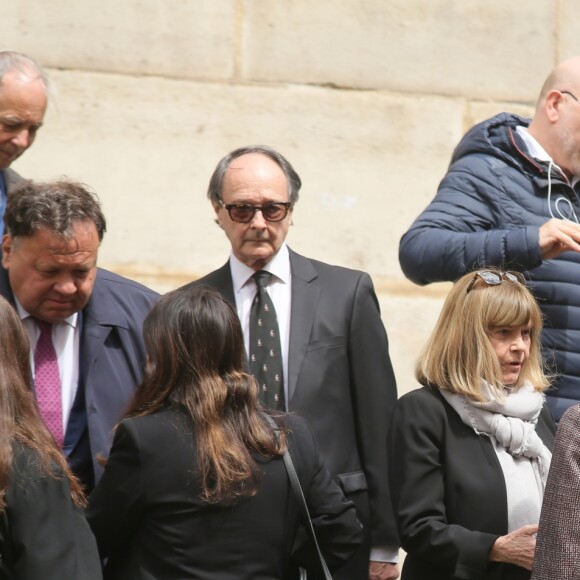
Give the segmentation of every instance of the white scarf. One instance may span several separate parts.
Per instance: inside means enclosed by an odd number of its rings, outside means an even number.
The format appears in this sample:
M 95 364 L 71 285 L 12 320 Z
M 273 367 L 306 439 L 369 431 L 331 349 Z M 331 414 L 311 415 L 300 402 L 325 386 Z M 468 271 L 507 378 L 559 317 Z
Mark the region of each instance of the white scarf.
M 459 415 L 465 424 L 473 428 L 476 433 L 494 437 L 501 446 L 514 457 L 525 457 L 536 460 L 543 485 L 545 484 L 551 461 L 551 453 L 536 433 L 535 427 L 544 403 L 544 395 L 536 391 L 530 383 L 526 383 L 513 392 L 507 392 L 503 400 L 499 401 L 488 383 L 482 380 L 482 392 L 485 402 L 477 402 L 465 396 L 442 391 L 442 395 Z
M 544 396 L 527 383 L 514 392 L 506 392 L 504 399 L 499 401 L 496 394 L 486 382 L 482 381 L 482 391 L 485 401 L 481 403 L 464 396 L 441 391 L 443 396 L 459 415 L 464 423 L 473 429 L 477 434 L 490 437 L 504 476 L 507 500 L 508 533 L 528 524 L 538 524 L 542 501 L 551 459 L 551 454 L 534 430 L 544 403 Z

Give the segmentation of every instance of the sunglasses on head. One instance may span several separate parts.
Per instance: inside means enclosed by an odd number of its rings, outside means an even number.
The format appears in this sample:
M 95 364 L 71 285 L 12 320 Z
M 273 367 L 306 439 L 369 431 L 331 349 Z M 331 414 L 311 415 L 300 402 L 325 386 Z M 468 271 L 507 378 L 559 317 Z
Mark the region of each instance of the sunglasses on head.
M 469 283 L 466 289 L 466 293 L 469 293 L 472 289 L 477 280 L 483 280 L 488 285 L 494 286 L 495 285 L 500 285 L 505 279 L 513 283 L 525 284 L 525 278 L 519 272 L 497 272 L 486 270 L 476 272 L 474 276 Z

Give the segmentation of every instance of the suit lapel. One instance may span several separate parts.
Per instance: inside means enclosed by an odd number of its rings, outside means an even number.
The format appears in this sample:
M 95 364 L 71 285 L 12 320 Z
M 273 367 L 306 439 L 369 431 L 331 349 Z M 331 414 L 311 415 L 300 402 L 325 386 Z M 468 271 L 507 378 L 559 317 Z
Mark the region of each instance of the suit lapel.
M 107 299 L 106 285 L 101 282 L 101 270 L 99 267 L 92 295 L 82 312 L 82 325 L 80 351 L 80 370 L 83 380 L 90 375 L 90 370 L 107 337 L 115 327 L 129 329 L 130 325 L 125 314 L 122 309 L 117 303 Z
M 197 284 L 202 285 L 210 286 L 217 289 L 236 311 L 236 304 L 230 265 L 229 260 L 225 265 L 204 277 L 196 282 Z
M 98 355 L 102 350 L 105 340 L 112 330 L 112 326 L 102 326 L 92 318 L 90 305 L 85 310 L 79 313 L 81 325 L 80 329 L 79 378 L 77 391 L 65 433 L 65 455 L 70 455 L 76 448 L 83 434 L 87 424 L 86 397 L 86 392 L 89 387 L 89 378 L 91 374 L 91 369 Z
M 288 379 L 287 377 L 289 403 L 291 403 L 296 387 L 310 338 L 320 294 L 320 289 L 318 285 L 311 283 L 319 276 L 311 261 L 297 254 L 289 249 L 292 281 L 291 300 L 291 312 L 288 359 Z M 236 305 L 229 260 L 225 265 L 198 281 L 197 283 L 211 286 L 219 290 L 222 294 L 231 304 L 235 311 Z
M 112 326 L 102 326 L 98 324 L 94 324 L 87 320 L 83 329 L 81 337 L 81 356 L 80 354 L 81 366 L 80 370 L 83 380 L 86 385 L 86 377 L 90 375 L 90 370 L 107 337 L 112 330 Z
M 536 432 L 546 447 L 551 451 L 553 450 L 556 427 L 549 409 L 545 404 L 539 417 L 536 427 Z
M 320 287 L 312 282 L 319 276 L 311 261 L 289 250 L 292 280 L 291 301 L 291 314 L 288 359 L 288 395 L 290 404 L 294 394 L 310 338 L 320 295 Z

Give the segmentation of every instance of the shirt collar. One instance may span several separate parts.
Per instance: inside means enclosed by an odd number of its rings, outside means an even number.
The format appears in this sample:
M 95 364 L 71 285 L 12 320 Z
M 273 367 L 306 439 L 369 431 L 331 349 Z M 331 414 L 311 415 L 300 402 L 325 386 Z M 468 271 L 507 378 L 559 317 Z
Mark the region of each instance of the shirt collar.
M 565 175 L 564 171 L 554 162 L 552 157 L 547 152 L 537 140 L 536 138 L 531 135 L 527 127 L 519 126 L 515 129 L 524 142 L 528 153 L 537 160 L 545 162 L 552 162 L 553 166 L 557 168 L 563 175 Z M 571 185 L 575 186 L 580 179 L 579 177 L 573 177 L 570 181 Z
M 263 269 L 269 272 L 283 283 L 288 284 L 290 280 L 290 264 L 288 246 L 284 242 L 278 251 L 270 260 Z M 230 265 L 234 292 L 237 293 L 246 285 L 256 271 L 244 264 L 232 253 L 230 256 Z
M 24 320 L 28 318 L 32 318 L 32 315 L 26 311 L 16 297 L 14 297 L 15 304 L 17 312 L 21 320 Z M 76 328 L 78 321 L 78 311 L 60 322 L 65 323 L 72 327 L 72 328 Z
M 517 132 L 523 140 L 529 154 L 533 157 L 538 160 L 547 162 L 552 161 L 556 165 L 551 157 L 545 150 L 541 145 L 530 133 L 527 127 L 522 126 L 518 126 L 516 129 Z

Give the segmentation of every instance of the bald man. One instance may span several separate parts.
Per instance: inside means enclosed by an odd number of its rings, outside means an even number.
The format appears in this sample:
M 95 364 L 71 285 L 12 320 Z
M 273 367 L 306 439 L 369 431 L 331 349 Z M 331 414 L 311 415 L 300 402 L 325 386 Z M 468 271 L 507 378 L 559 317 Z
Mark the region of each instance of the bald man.
M 32 145 L 39 129 L 42 125 L 47 105 L 47 96 L 49 81 L 45 72 L 39 64 L 31 58 L 21 53 L 6 50 L 0 52 L 0 239 L 4 228 L 3 218 L 6 205 L 6 197 L 23 179 L 15 172 L 9 166 Z
M 513 114 L 502 113 L 475 126 L 465 135 L 453 153 L 450 165 L 434 199 L 415 221 L 400 243 L 400 263 L 407 277 L 418 284 L 455 280 L 470 270 L 492 266 L 524 272 L 545 316 L 545 328 L 542 339 L 546 362 L 558 376 L 557 387 L 548 394 L 548 399 L 557 420 L 569 406 L 580 401 L 580 188 L 580 57 L 575 57 L 560 64 L 548 77 L 541 89 L 533 120 L 525 119 Z

